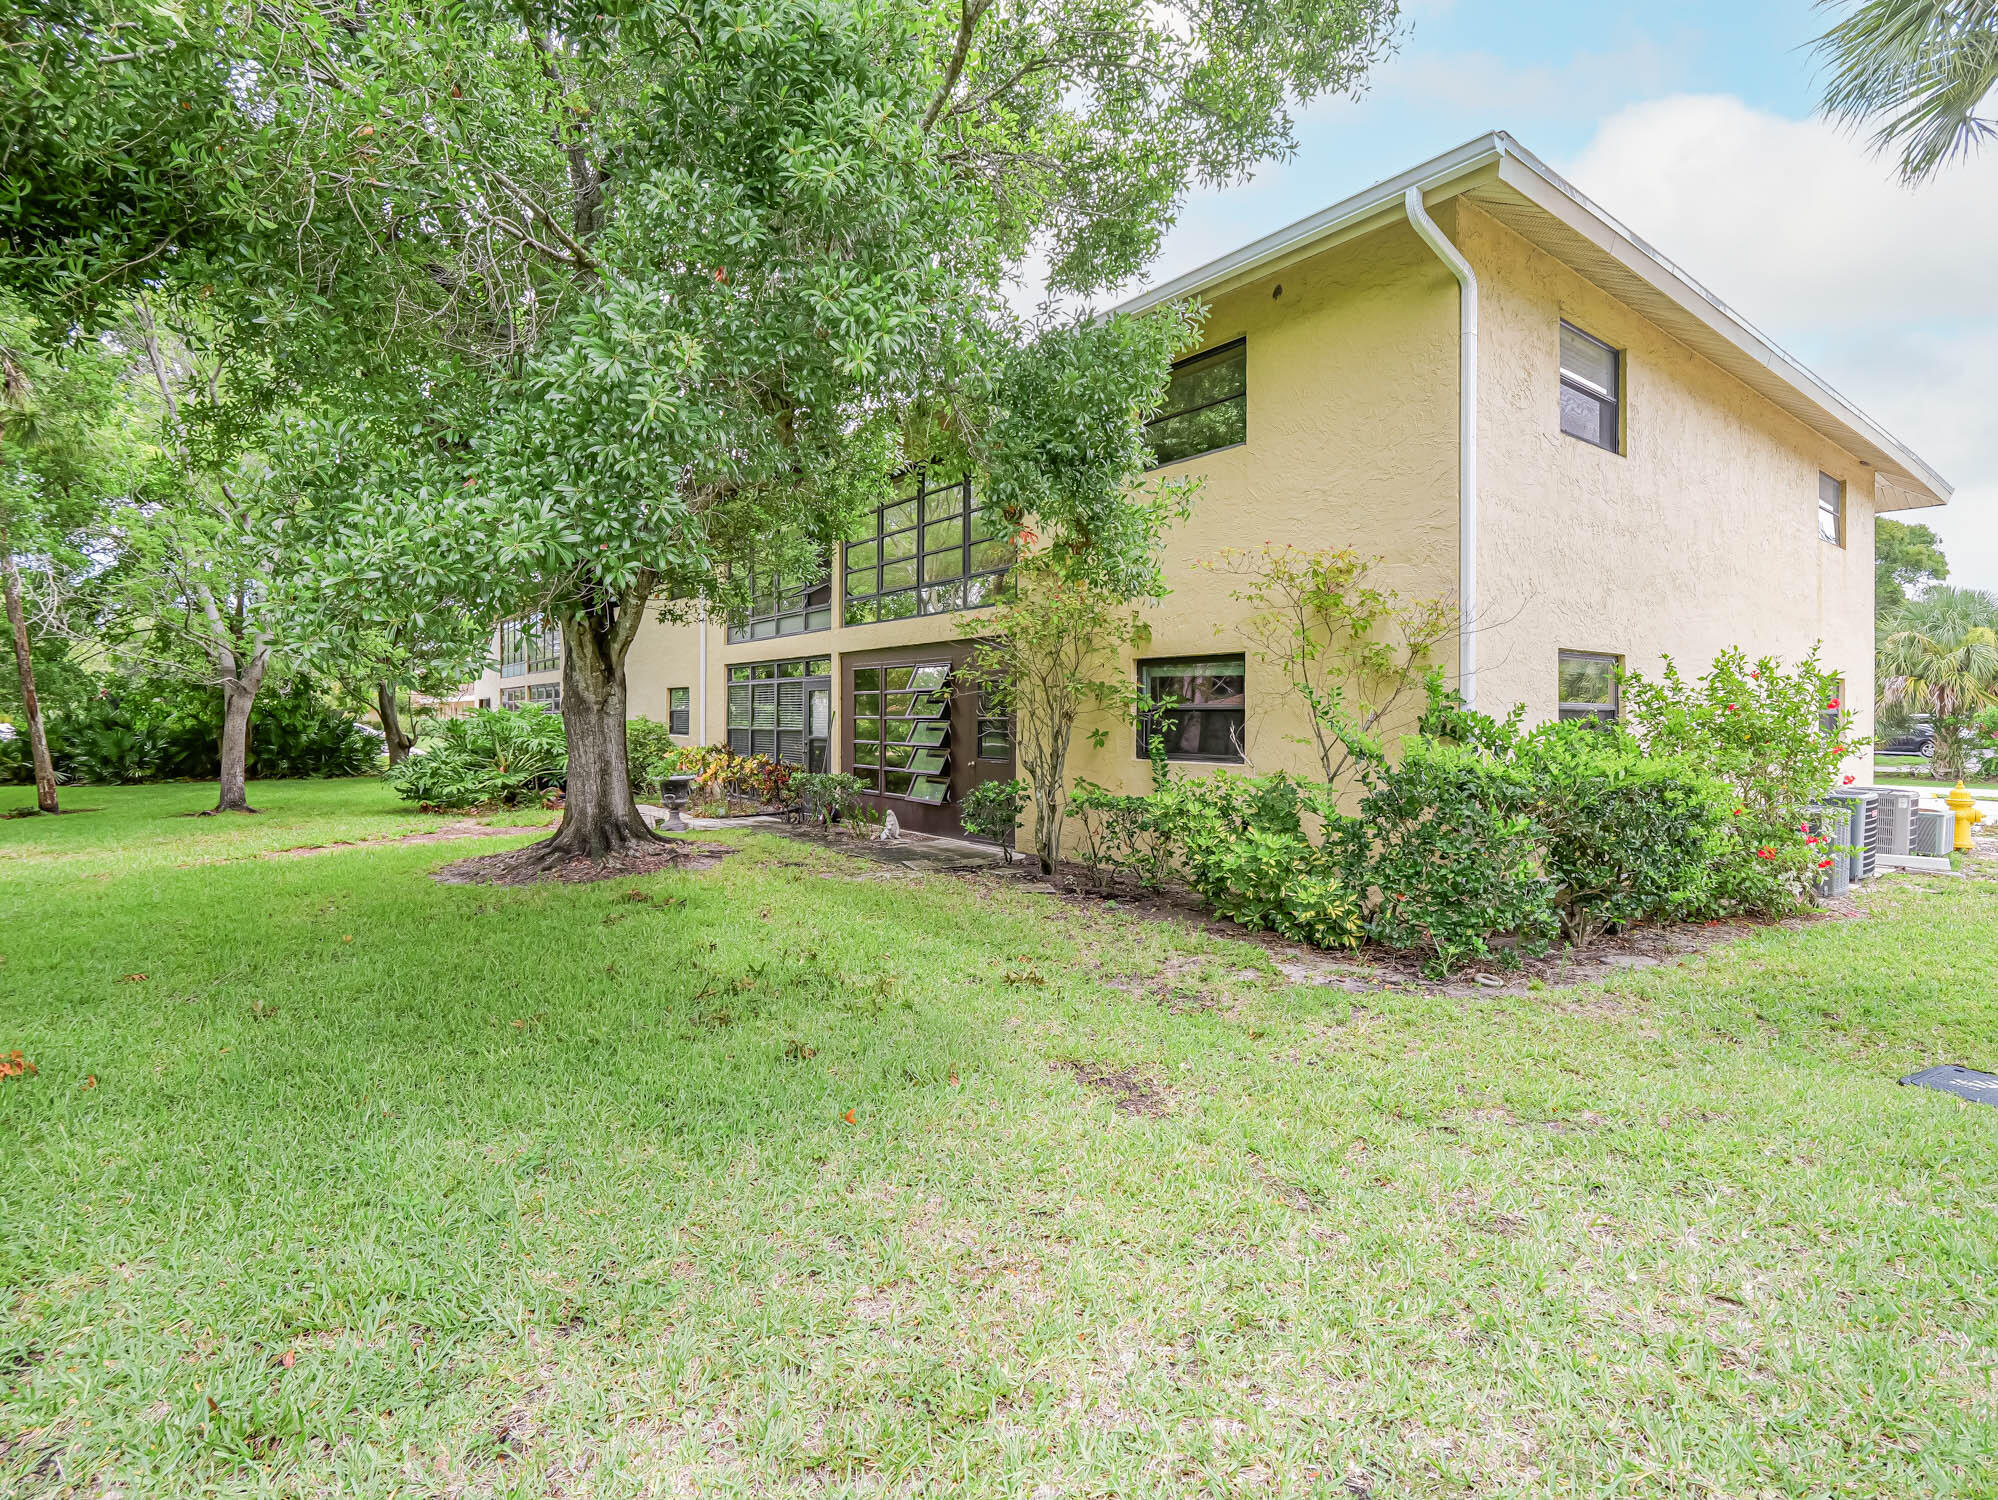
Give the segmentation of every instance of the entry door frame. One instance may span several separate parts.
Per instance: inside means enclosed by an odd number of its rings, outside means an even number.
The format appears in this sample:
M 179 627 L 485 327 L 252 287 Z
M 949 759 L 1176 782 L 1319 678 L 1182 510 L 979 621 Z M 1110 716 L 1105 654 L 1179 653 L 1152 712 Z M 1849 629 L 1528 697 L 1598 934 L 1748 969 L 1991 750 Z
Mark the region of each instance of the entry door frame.
M 893 811 L 904 829 L 953 837 L 963 836 L 960 808 L 964 795 L 982 781 L 1012 778 L 1015 769 L 1010 736 L 1005 760 L 979 758 L 978 708 L 980 695 L 961 673 L 975 649 L 971 641 L 953 640 L 926 644 L 841 653 L 837 668 L 839 716 L 838 733 L 841 767 L 850 770 L 854 767 L 854 674 L 857 670 L 944 663 L 951 669 L 949 714 L 951 753 L 948 800 L 935 806 L 888 793 L 863 793 L 863 801 L 883 812 Z

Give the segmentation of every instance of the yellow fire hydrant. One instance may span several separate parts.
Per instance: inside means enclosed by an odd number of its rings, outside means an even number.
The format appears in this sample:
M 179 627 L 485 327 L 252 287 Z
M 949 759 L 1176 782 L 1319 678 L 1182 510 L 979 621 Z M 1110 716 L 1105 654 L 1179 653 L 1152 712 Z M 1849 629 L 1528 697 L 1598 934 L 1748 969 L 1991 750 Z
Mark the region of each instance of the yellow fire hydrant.
M 1983 816 L 1975 807 L 1974 801 L 1965 789 L 1963 781 L 1959 781 L 1945 800 L 1947 806 L 1954 814 L 1954 836 L 1953 849 L 1966 852 L 1972 848 L 1971 828 L 1983 820 Z

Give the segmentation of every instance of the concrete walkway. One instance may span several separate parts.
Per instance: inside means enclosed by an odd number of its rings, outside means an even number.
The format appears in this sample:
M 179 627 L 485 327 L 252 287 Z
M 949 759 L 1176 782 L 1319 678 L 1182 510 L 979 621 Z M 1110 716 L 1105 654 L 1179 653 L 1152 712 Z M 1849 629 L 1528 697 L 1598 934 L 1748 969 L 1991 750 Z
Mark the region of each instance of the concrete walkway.
M 828 835 L 813 824 L 798 824 L 774 815 L 724 818 L 684 817 L 689 831 L 748 830 L 788 837 L 870 861 L 902 867 L 959 872 L 991 868 L 1002 861 L 997 845 L 969 840 L 905 831 L 892 840 Z M 657 827 L 665 821 L 668 813 L 656 805 L 638 804 L 638 810 L 649 825 Z

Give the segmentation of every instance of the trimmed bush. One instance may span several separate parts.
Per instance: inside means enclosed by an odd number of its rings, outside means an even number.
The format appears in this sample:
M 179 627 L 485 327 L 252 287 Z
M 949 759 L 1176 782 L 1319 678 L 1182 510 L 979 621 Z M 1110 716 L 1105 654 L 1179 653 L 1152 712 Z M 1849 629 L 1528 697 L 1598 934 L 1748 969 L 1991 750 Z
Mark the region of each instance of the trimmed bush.
M 1551 882 L 1550 899 L 1564 939 L 1580 947 L 1614 925 L 1708 914 L 1717 904 L 1717 872 L 1732 854 L 1729 789 L 1680 757 L 1648 757 L 1628 734 L 1579 722 L 1546 725 L 1520 741 L 1513 761 L 1529 790 L 1543 867 Z
M 859 802 L 864 786 L 856 775 L 844 773 L 818 773 L 800 772 L 790 779 L 789 788 L 807 819 L 829 829 L 834 822 L 848 818 Z
M 545 790 L 561 783 L 567 768 L 565 736 L 561 716 L 535 706 L 513 709 L 484 709 L 427 723 L 408 759 L 384 773 L 384 778 L 403 798 L 428 806 L 456 809 L 490 805 L 511 807 L 537 798 Z
M 1477 745 L 1417 735 L 1405 741 L 1400 762 L 1368 761 L 1356 835 L 1363 843 L 1367 875 L 1379 893 L 1367 921 L 1367 934 L 1392 947 L 1426 953 L 1424 968 L 1442 974 L 1471 958 L 1513 964 L 1518 950 L 1541 952 L 1557 931 L 1552 883 L 1541 864 L 1538 826 L 1531 814 L 1532 788 L 1520 769 Z

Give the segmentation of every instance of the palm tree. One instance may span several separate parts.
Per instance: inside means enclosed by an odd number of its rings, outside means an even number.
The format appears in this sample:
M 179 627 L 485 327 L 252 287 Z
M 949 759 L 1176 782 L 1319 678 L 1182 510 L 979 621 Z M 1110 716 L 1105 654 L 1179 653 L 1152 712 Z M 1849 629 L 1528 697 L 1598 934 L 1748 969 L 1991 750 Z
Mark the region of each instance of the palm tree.
M 1998 84 L 1998 0 L 1863 0 L 1814 43 L 1828 74 L 1820 107 L 1828 116 L 1851 125 L 1878 120 L 1872 143 L 1878 151 L 1899 150 L 1898 171 L 1905 183 L 1914 184 L 1998 132 L 1998 122 L 1975 113 Z M 1846 0 L 1820 0 L 1828 7 Z
M 1960 734 L 1982 709 L 1998 705 L 1998 601 L 1977 590 L 1944 588 L 1934 590 L 1899 613 L 1894 631 L 1880 644 L 1878 663 L 1882 704 L 1899 704 L 1930 715 L 1935 734 L 1934 771 L 1940 778 L 1954 780 L 1963 776 L 1966 747 Z

